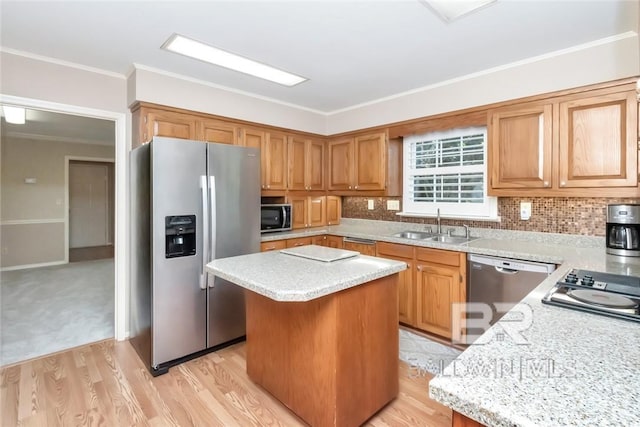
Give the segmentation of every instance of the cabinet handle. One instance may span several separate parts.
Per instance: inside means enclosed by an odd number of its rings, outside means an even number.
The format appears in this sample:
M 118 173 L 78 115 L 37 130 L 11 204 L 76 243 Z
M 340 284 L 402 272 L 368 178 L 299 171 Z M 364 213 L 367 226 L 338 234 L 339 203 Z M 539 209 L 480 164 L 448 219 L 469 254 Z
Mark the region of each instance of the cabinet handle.
M 352 186 L 349 186 L 348 189 L 352 189 Z
M 543 183 L 544 187 L 548 187 L 549 186 L 549 182 L 548 181 L 544 181 Z
M 565 181 L 561 181 L 560 184 L 560 186 L 566 186 L 566 182 Z
M 268 190 L 270 187 L 270 185 L 265 186 L 267 187 Z
M 423 266 L 419 265 L 415 268 L 419 271 L 422 271 L 422 267 Z
M 358 188 L 357 184 L 355 187 L 356 191 Z

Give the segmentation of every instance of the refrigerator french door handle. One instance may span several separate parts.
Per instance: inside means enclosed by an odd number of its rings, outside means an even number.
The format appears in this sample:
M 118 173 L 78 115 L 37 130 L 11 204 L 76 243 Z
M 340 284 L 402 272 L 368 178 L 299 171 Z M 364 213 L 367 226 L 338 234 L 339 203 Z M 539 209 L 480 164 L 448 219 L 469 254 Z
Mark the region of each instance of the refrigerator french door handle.
M 209 260 L 216 260 L 216 210 L 216 197 L 215 176 L 209 176 L 209 198 L 211 207 L 210 220 L 211 226 L 211 230 L 208 235 L 210 242 Z M 208 287 L 212 289 L 215 285 L 215 277 L 208 281 Z
M 202 208 L 202 242 L 202 261 L 200 279 L 200 289 L 206 289 L 208 284 L 208 274 L 205 269 L 208 258 L 209 237 L 208 209 L 207 190 L 207 181 L 206 176 L 201 176 L 200 179 L 201 194 Z

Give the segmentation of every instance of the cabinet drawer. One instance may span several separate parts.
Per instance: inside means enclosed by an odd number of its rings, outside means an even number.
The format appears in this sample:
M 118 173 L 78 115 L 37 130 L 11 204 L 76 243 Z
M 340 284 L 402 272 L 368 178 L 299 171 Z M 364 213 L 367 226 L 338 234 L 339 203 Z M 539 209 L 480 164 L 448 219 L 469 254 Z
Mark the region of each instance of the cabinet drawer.
M 308 245 L 312 244 L 312 240 L 311 237 L 303 237 L 305 238 L 300 238 L 288 239 L 286 242 L 286 246 L 287 248 L 291 248 L 301 246 Z
M 447 265 L 454 266 L 460 266 L 460 256 L 459 252 L 425 248 L 417 248 L 416 258 L 421 261 L 425 261 L 427 262 Z
M 378 255 L 385 256 L 390 256 L 404 258 L 413 259 L 414 255 L 414 247 L 408 245 L 398 244 L 383 242 L 377 242 L 377 251 Z
M 284 240 L 279 240 L 277 241 L 273 241 L 261 242 L 261 252 L 277 250 L 284 249 L 286 248 L 286 241 Z

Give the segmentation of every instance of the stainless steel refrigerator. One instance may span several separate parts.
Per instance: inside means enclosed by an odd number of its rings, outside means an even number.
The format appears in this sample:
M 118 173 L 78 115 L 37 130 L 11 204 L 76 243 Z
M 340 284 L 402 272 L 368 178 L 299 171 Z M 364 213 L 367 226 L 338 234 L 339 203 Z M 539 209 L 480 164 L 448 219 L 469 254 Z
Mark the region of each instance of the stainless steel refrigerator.
M 149 143 L 131 151 L 131 248 L 130 341 L 154 376 L 165 373 L 170 366 L 245 338 L 245 312 L 243 292 L 240 287 L 205 272 L 205 266 L 210 260 L 256 252 L 260 250 L 260 154 L 258 149 L 220 144 L 156 137 Z

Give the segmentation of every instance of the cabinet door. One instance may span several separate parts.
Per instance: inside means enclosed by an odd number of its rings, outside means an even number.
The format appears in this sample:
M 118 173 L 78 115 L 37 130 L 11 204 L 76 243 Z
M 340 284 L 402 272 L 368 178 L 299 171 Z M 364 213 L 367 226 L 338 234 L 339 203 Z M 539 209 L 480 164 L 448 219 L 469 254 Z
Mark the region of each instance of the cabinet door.
M 311 227 L 325 226 L 327 224 L 326 219 L 326 196 L 320 196 L 316 197 L 308 197 L 308 212 L 309 216 L 308 221 L 308 226 Z
M 323 141 L 315 140 L 310 140 L 307 144 L 307 165 L 306 169 L 307 181 L 306 186 L 307 184 L 309 190 L 324 190 L 325 188 L 324 180 L 325 162 L 324 158 L 325 148 L 325 144 Z
M 312 244 L 312 240 L 311 237 L 302 237 L 304 238 L 300 238 L 288 239 L 286 242 L 286 247 L 289 248 L 308 245 Z
M 328 247 L 342 249 L 343 247 L 343 237 L 330 235 L 328 237 L 327 235 L 326 246 Z
M 261 242 L 261 252 L 272 251 L 276 250 L 285 249 L 286 247 L 286 240 L 279 240 L 275 241 Z
M 219 120 L 199 120 L 197 124 L 197 139 L 202 141 L 229 144 L 233 145 L 238 143 L 238 130 L 236 126 Z
M 321 236 L 316 236 L 312 237 L 312 244 L 320 246 L 327 246 L 327 236 L 325 235 L 319 235 Z
M 288 139 L 288 159 L 289 165 L 288 188 L 290 190 L 308 190 L 307 179 L 306 181 L 307 168 L 307 140 L 294 136 L 290 136 Z
M 326 215 L 327 225 L 336 225 L 340 223 L 341 215 L 341 196 L 326 196 L 327 202 Z
M 267 162 L 266 167 L 266 190 L 286 190 L 287 186 L 287 138 L 284 134 L 269 132 L 266 138 L 265 157 Z
M 376 252 L 376 248 L 375 244 L 370 244 L 360 243 L 349 241 L 343 241 L 343 249 L 349 250 L 356 251 L 363 255 L 375 256 Z
M 455 300 L 455 292 L 460 286 L 460 274 L 458 268 L 441 265 L 419 263 L 416 267 L 417 304 L 416 327 L 449 339 L 452 335 L 451 317 L 452 309 L 451 305 Z
M 328 190 L 351 190 L 353 185 L 353 163 L 354 141 L 351 137 L 332 141 L 329 141 L 327 148 L 328 150 L 329 175 Z
M 386 166 L 386 133 L 377 133 L 375 134 L 359 136 L 355 138 L 355 190 L 379 190 L 385 188 Z
M 266 135 L 264 131 L 256 129 L 244 128 L 240 132 L 241 136 L 240 141 L 240 145 L 248 147 L 251 147 L 260 149 L 261 161 L 261 188 L 265 191 L 267 183 L 267 178 L 266 173 L 268 160 L 265 148 L 266 144 Z
M 289 196 L 288 201 L 292 206 L 292 228 L 295 229 L 305 228 L 308 227 L 308 204 L 306 196 Z
M 488 122 L 488 168 L 491 178 L 490 188 L 544 188 L 551 187 L 552 172 L 552 104 L 539 105 L 531 104 L 495 110 L 489 113 Z
M 147 131 L 143 137 L 143 141 L 150 141 L 153 136 L 161 136 L 186 139 L 196 139 L 196 122 L 195 117 L 185 114 L 176 113 L 167 111 L 161 111 L 151 110 L 146 115 L 146 127 Z
M 572 100 L 560 103 L 559 188 L 584 187 L 607 187 L 638 186 L 638 159 L 637 104 L 634 92 L 622 92 L 603 96 Z

